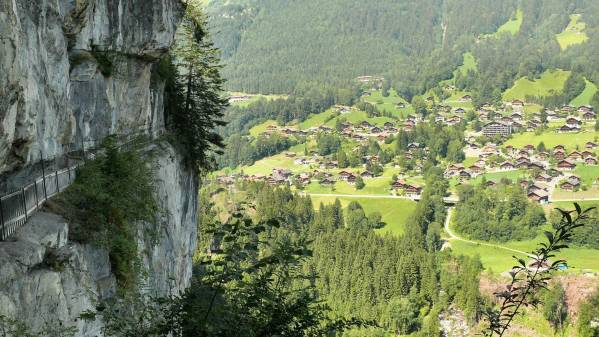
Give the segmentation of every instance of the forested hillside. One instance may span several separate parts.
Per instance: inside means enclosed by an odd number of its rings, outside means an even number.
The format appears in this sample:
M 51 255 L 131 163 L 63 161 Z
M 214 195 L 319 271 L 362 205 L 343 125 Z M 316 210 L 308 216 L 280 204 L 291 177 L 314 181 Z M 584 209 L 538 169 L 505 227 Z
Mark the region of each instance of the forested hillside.
M 509 17 L 514 8 L 513 1 L 482 1 L 480 6 L 470 6 L 466 0 L 405 0 L 401 1 L 385 0 L 375 2 L 332 0 L 328 1 L 308 0 L 296 1 L 282 0 L 249 1 L 237 0 L 224 5 L 213 1 L 208 9 L 217 45 L 223 52 L 224 62 L 228 65 L 224 72 L 231 88 L 245 91 L 276 92 L 289 92 L 299 83 L 308 81 L 329 82 L 347 81 L 361 75 L 376 74 L 383 75 L 395 69 L 412 69 L 414 57 L 422 58 L 443 45 L 450 46 L 464 34 L 474 35 L 478 32 L 491 32 Z
M 536 79 L 547 69 L 562 69 L 571 71 L 595 83 L 599 83 L 599 74 L 593 67 L 592 56 L 599 48 L 599 39 L 594 37 L 599 29 L 599 20 L 591 14 L 597 12 L 599 4 L 592 0 L 569 1 L 554 0 L 544 1 L 405 0 L 361 1 L 330 0 L 325 2 L 314 0 L 291 1 L 287 0 L 234 0 L 224 5 L 220 2 L 211 2 L 207 9 L 216 43 L 223 53 L 224 71 L 230 89 L 249 92 L 278 93 L 289 93 L 309 83 L 344 84 L 361 75 L 383 75 L 401 95 L 408 100 L 438 86 L 439 81 L 452 79 L 457 86 L 472 92 L 476 102 L 495 101 L 520 78 Z M 575 18 L 575 24 L 582 24 L 587 38 L 570 41 L 567 48 L 560 47 L 572 26 L 571 17 Z M 453 72 L 463 61 L 463 52 L 471 52 L 478 65 L 477 70 L 464 72 L 453 78 Z

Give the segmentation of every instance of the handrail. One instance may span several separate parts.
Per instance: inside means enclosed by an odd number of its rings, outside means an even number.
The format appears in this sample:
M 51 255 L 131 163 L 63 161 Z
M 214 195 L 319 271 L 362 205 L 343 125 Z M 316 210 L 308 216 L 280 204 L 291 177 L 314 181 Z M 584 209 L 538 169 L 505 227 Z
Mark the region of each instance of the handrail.
M 45 171 L 43 155 L 41 160 L 42 166 L 42 170 L 41 177 L 36 177 L 32 183 L 25 184 L 19 188 L 0 197 L 0 241 L 4 241 L 14 234 L 18 228 L 23 226 L 27 221 L 31 214 L 35 213 L 45 202 L 65 189 L 75 181 L 77 168 L 81 166 L 87 158 L 88 154 L 92 154 L 98 149 L 94 148 L 86 149 L 83 143 L 82 149 L 72 152 L 82 152 L 83 158 L 77 164 L 60 169 L 56 169 L 52 172 L 48 173 Z M 145 134 L 150 134 L 148 129 L 144 129 L 124 136 L 129 138 L 118 146 L 120 147 L 125 146 L 133 141 L 130 137 Z M 158 130 L 158 134 L 162 134 L 164 130 Z M 70 154 L 64 154 L 68 159 Z M 93 140 L 94 144 L 98 141 Z

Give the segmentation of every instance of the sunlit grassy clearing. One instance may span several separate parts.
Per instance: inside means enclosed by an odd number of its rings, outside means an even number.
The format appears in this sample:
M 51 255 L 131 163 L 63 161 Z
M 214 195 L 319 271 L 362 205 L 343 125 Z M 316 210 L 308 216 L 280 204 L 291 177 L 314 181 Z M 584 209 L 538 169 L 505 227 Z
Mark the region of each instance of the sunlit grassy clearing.
M 523 21 L 523 12 L 521 9 L 517 9 L 515 15 L 508 21 L 498 28 L 496 32 L 491 34 L 483 35 L 482 38 L 498 38 L 502 34 L 507 33 L 515 35 L 519 32 Z
M 267 100 L 273 100 L 281 98 L 285 98 L 288 96 L 282 95 L 273 95 L 257 94 L 255 95 L 250 95 L 253 96 L 249 99 L 245 101 L 235 102 L 231 104 L 234 106 L 246 107 L 251 104 L 256 102 L 263 98 Z M 232 96 L 239 96 L 248 95 L 248 94 L 237 92 L 233 92 L 229 94 Z
M 586 85 L 584 91 L 578 96 L 570 102 L 571 105 L 576 106 L 586 105 L 590 105 L 594 96 L 597 92 L 598 88 L 595 84 L 585 79 Z
M 266 131 L 267 127 L 271 125 L 277 125 L 277 122 L 273 120 L 268 120 L 264 122 L 257 125 L 256 125 L 249 130 L 250 135 L 256 137 L 262 133 Z
M 573 150 L 577 148 L 583 149 L 585 142 L 599 140 L 599 132 L 592 131 L 588 131 L 577 133 L 560 133 L 550 130 L 539 135 L 537 135 L 532 132 L 528 132 L 513 135 L 504 145 L 511 145 L 515 147 L 520 148 L 526 145 L 531 144 L 536 147 L 540 142 L 544 142 L 545 146 L 549 148 L 560 144 L 564 146 L 569 150 Z
M 376 105 L 378 110 L 382 112 L 384 111 L 391 112 L 395 116 L 401 118 L 407 116 L 407 114 L 413 113 L 413 109 L 409 103 L 404 99 L 398 95 L 394 89 L 389 89 L 389 97 L 383 97 L 381 90 L 372 91 L 370 96 L 366 97 L 365 101 L 370 103 Z M 400 103 L 405 104 L 406 108 L 398 108 L 396 105 Z
M 494 247 L 454 240 L 451 240 L 451 246 L 454 254 L 461 254 L 471 256 L 479 255 L 485 269 L 494 273 L 502 273 L 508 271 L 515 263 L 513 255 L 526 259 L 526 256 L 506 250 Z M 566 249 L 559 253 L 558 257 L 566 259 L 570 268 L 567 272 L 579 272 L 584 270 L 599 271 L 599 250 L 575 247 Z M 546 238 L 541 234 L 534 239 L 530 240 L 514 242 L 500 243 L 499 245 L 525 252 L 529 252 L 536 248 L 539 242 L 546 242 Z
M 387 225 L 381 229 L 376 230 L 381 233 L 389 233 L 399 235 L 403 233 L 408 219 L 413 212 L 417 203 L 409 200 L 395 199 L 376 199 L 362 198 L 338 197 L 344 208 L 352 201 L 356 201 L 360 203 L 364 209 L 366 214 L 377 211 L 381 213 L 382 219 Z M 336 197 L 321 197 L 313 196 L 312 199 L 314 206 L 317 210 L 321 202 L 326 203 L 332 203 L 335 201 Z
M 562 93 L 565 83 L 572 72 L 558 69 L 559 70 L 548 70 L 543 73 L 540 78 L 532 81 L 525 77 L 518 79 L 511 88 L 506 91 L 503 95 L 503 101 L 510 101 L 516 99 L 525 100 L 527 96 L 531 96 L 542 97 Z
M 573 45 L 579 44 L 584 42 L 588 40 L 588 36 L 584 30 L 586 28 L 586 24 L 580 20 L 582 15 L 578 14 L 571 14 L 570 17 L 570 21 L 568 25 L 563 32 L 556 35 L 557 40 L 560 45 L 561 49 L 564 50 Z

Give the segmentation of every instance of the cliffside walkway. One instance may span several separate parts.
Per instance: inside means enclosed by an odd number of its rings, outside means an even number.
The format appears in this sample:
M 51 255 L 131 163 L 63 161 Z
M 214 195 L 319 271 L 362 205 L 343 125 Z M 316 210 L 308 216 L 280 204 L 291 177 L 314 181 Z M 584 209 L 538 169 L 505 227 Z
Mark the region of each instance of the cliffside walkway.
M 65 154 L 67 161 L 66 168 L 58 169 L 50 173 L 46 172 L 44 164 L 45 160 L 41 160 L 42 171 L 40 176 L 34 178 L 32 182 L 0 197 L 0 241 L 4 241 L 14 234 L 18 228 L 23 226 L 34 213 L 39 210 L 43 203 L 56 195 L 65 189 L 75 181 L 77 168 L 84 164 L 86 158 L 93 158 L 97 153 L 99 142 L 92 140 L 86 140 L 82 145 L 81 150 Z M 150 129 L 143 129 L 129 134 L 116 135 L 120 147 L 130 144 L 141 136 L 152 136 Z M 165 131 L 161 129 L 153 133 L 154 136 L 159 136 Z M 94 144 L 93 148 L 86 149 L 85 143 L 90 143 Z M 70 160 L 77 162 L 73 165 L 70 165 Z M 73 153 L 78 153 L 78 157 L 73 155 Z
M 4 241 L 13 234 L 17 229 L 25 224 L 30 216 L 38 210 L 43 204 L 47 200 L 59 193 L 66 188 L 75 180 L 76 174 L 76 169 L 82 164 L 78 163 L 66 168 L 49 173 L 43 172 L 42 176 L 36 179 L 31 183 L 4 196 L 0 197 L 0 241 Z

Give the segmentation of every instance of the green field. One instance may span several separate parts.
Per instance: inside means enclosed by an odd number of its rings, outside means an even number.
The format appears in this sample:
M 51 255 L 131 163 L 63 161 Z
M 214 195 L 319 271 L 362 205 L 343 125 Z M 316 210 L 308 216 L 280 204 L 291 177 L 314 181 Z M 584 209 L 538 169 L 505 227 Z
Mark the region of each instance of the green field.
M 288 96 L 282 95 L 273 95 L 257 94 L 255 95 L 251 95 L 253 96 L 249 99 L 245 101 L 232 103 L 233 106 L 246 107 L 253 103 L 257 102 L 258 101 L 263 98 L 267 100 L 273 100 L 281 98 L 285 98 Z M 245 93 L 235 92 L 233 92 L 229 94 L 232 95 L 246 95 Z
M 299 124 L 299 128 L 303 130 L 308 129 L 312 127 L 317 127 L 323 125 L 329 120 L 333 117 L 333 113 L 332 109 L 330 109 L 318 114 L 313 114 L 308 118 L 304 121 Z
M 573 100 L 570 103 L 572 106 L 591 105 L 592 100 L 598 89 L 596 85 L 586 79 L 585 78 L 586 85 L 584 91 L 578 96 Z
M 273 168 L 283 168 L 292 169 L 295 173 L 308 171 L 310 169 L 306 166 L 294 164 L 295 158 L 288 158 L 282 153 L 259 160 L 252 165 L 239 167 L 234 170 L 236 172 L 243 172 L 248 175 L 259 174 L 265 174 L 267 175 L 271 173 Z M 304 144 L 299 144 L 290 148 L 288 152 L 294 152 L 299 155 L 303 155 L 304 151 Z
M 509 270 L 516 263 L 512 257 L 514 255 L 520 258 L 527 258 L 524 255 L 503 249 L 477 244 L 454 240 L 450 240 L 453 253 L 471 256 L 479 255 L 484 267 L 487 271 L 499 274 Z M 561 251 L 558 256 L 567 260 L 570 268 L 568 272 L 579 272 L 583 270 L 599 271 L 599 250 L 583 248 L 571 248 Z M 536 248 L 538 243 L 547 241 L 541 233 L 536 239 L 500 244 L 503 246 L 525 252 L 529 252 Z
M 591 131 L 586 131 L 578 133 L 557 133 L 551 130 L 538 135 L 537 135 L 532 132 L 525 132 L 521 134 L 516 134 L 504 143 L 505 146 L 510 145 L 519 148 L 529 144 L 536 146 L 542 141 L 548 149 L 560 144 L 564 146 L 569 150 L 574 150 L 576 147 L 583 148 L 585 143 L 589 141 L 594 141 L 599 138 L 599 132 Z
M 509 33 L 513 35 L 517 34 L 520 30 L 521 25 L 523 20 L 523 11 L 520 9 L 518 9 L 515 14 L 515 17 L 511 19 L 507 22 L 498 28 L 497 32 L 495 33 L 498 35 L 504 33 Z
M 508 21 L 498 28 L 496 32 L 492 34 L 483 35 L 482 38 L 496 38 L 505 33 L 509 33 L 515 36 L 519 32 L 523 21 L 523 11 L 520 9 L 518 9 L 513 17 Z
M 443 85 L 451 85 L 455 84 L 455 79 L 458 73 L 465 75 L 470 71 L 468 70 L 477 71 L 477 62 L 475 56 L 471 52 L 467 52 L 463 54 L 463 61 L 461 65 L 453 72 L 453 76 L 451 79 L 442 81 L 438 84 Z
M 463 54 L 463 63 L 458 69 L 463 75 L 467 74 L 469 70 L 476 71 L 477 71 L 477 62 L 475 56 L 470 52 L 468 52 Z
M 313 205 L 317 210 L 320 203 L 333 203 L 335 199 L 339 199 L 345 208 L 351 201 L 358 201 L 364 209 L 366 214 L 377 211 L 381 213 L 383 221 L 386 223 L 386 226 L 378 230 L 381 233 L 386 233 L 399 234 L 403 233 L 406 224 L 409 217 L 415 209 L 416 203 L 410 200 L 394 199 L 353 198 L 351 197 L 328 197 L 312 196 Z
M 570 17 L 570 21 L 568 25 L 563 32 L 556 35 L 557 40 L 562 50 L 564 50 L 573 45 L 579 44 L 585 42 L 589 38 L 584 29 L 586 28 L 586 24 L 580 20 L 581 16 L 580 14 L 571 14 Z
M 260 124 L 256 125 L 249 130 L 250 135 L 254 137 L 256 137 L 262 133 L 266 131 L 267 127 L 271 125 L 277 125 L 277 122 L 274 120 L 268 120 Z
M 559 93 L 563 90 L 566 81 L 570 75 L 571 71 L 557 70 L 548 70 L 543 73 L 540 78 L 532 81 L 525 77 L 518 79 L 514 84 L 514 86 L 507 90 L 503 95 L 503 101 L 510 101 L 516 99 L 525 100 L 526 96 L 534 96 L 539 97 L 548 96 Z
M 467 110 L 475 108 L 474 107 L 471 101 L 462 101 L 461 98 L 466 95 L 471 95 L 471 93 L 466 91 L 455 90 L 452 95 L 452 96 L 443 101 L 443 104 L 451 106 L 453 108 L 462 108 Z
M 389 89 L 389 97 L 383 97 L 381 90 L 372 91 L 370 96 L 366 97 L 365 100 L 367 102 L 376 105 L 377 109 L 382 112 L 386 111 L 392 113 L 395 117 L 401 118 L 406 116 L 411 113 L 413 113 L 413 109 L 409 103 L 404 99 L 398 95 L 394 89 Z M 398 103 L 403 103 L 407 106 L 401 109 L 396 107 Z
M 573 174 L 577 175 L 582 179 L 582 184 L 588 186 L 586 187 L 591 187 L 594 182 L 596 181 L 599 176 L 599 166 L 578 165 L 574 170 Z

